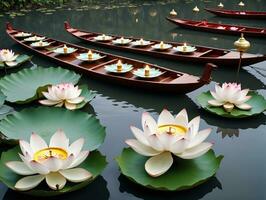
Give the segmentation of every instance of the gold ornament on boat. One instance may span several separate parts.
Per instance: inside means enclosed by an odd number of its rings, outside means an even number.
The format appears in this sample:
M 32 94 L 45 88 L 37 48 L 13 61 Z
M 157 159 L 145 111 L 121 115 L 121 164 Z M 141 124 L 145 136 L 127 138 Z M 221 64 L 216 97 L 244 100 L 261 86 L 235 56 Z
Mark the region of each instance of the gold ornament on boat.
M 145 76 L 149 76 L 150 74 L 150 69 L 149 65 L 146 65 L 144 70 L 144 74 Z
M 193 8 L 193 12 L 199 12 L 200 11 L 198 7 L 196 6 Z
M 238 5 L 241 7 L 244 7 L 245 5 L 241 0 Z
M 118 60 L 117 65 L 117 71 L 120 71 L 118 72 L 122 71 L 122 67 L 123 68 L 121 60 Z
M 239 52 L 246 52 L 250 47 L 251 46 L 249 41 L 248 41 L 244 38 L 244 34 L 242 33 L 241 32 L 241 36 L 236 42 L 235 40 L 234 45 Z
M 173 8 L 170 12 L 170 16 L 177 16 L 177 13 Z
M 218 6 L 219 8 L 223 8 L 225 6 L 220 2 Z

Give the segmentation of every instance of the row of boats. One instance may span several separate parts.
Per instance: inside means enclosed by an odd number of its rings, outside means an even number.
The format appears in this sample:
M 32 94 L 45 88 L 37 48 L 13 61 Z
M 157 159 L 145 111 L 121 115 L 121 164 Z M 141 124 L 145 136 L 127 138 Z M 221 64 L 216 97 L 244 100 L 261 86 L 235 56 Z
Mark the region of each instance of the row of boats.
M 164 92 L 185 93 L 192 91 L 210 82 L 212 70 L 218 66 L 237 67 L 239 60 L 239 53 L 235 51 L 201 46 L 197 46 L 172 42 L 167 42 L 152 40 L 145 40 L 142 38 L 124 37 L 113 35 L 107 35 L 100 33 L 91 32 L 71 27 L 69 23 L 65 21 L 65 30 L 72 35 L 83 41 L 85 41 L 91 44 L 124 51 L 150 55 L 156 57 L 206 64 L 201 77 L 198 77 L 190 74 L 172 70 L 156 65 L 124 57 L 118 56 L 95 50 L 47 37 L 39 34 L 13 28 L 11 24 L 7 22 L 6 30 L 7 34 L 15 41 L 19 44 L 33 51 L 62 65 L 76 69 L 91 75 L 91 77 L 136 88 L 147 89 L 154 91 Z M 266 60 L 266 55 L 243 53 L 242 58 L 242 66 L 253 64 L 262 61 Z M 175 23 L 179 19 L 167 18 L 167 19 Z

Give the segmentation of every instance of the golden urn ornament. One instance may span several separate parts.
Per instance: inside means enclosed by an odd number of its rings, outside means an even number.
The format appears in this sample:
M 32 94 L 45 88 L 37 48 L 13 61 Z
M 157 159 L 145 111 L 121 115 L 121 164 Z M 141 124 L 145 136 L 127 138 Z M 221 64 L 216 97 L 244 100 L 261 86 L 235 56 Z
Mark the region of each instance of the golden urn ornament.
M 244 34 L 242 33 L 241 32 L 241 36 L 236 42 L 235 40 L 234 45 L 239 52 L 246 52 L 250 47 L 250 42 L 248 41 L 244 38 Z

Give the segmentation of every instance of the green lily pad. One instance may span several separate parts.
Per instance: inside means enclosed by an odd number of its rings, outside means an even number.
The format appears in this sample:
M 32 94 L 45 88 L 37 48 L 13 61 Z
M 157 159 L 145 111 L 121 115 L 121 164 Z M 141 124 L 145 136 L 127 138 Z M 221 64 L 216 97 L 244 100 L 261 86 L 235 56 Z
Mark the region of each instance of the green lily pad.
M 24 55 L 20 55 L 16 58 L 15 63 L 16 61 L 17 65 L 11 67 L 6 65 L 2 62 L 0 62 L 0 69 L 8 69 L 18 67 L 24 63 L 30 60 L 31 60 L 32 56 Z
M 107 164 L 105 156 L 104 156 L 98 151 L 92 151 L 94 152 L 90 152 L 89 156 L 87 158 L 79 167 L 83 168 L 87 170 L 92 173 L 93 177 L 87 181 L 79 183 L 75 183 L 67 182 L 66 186 L 62 189 L 58 191 L 51 190 L 46 184 L 44 180 L 40 185 L 33 189 L 22 193 L 35 196 L 54 196 L 59 195 L 78 190 L 84 187 L 93 181 L 98 176 L 99 176 L 106 166 Z M 14 186 L 15 184 L 22 176 L 16 174 L 8 168 L 6 167 L 5 163 L 11 161 L 21 161 L 18 154 L 19 153 L 21 152 L 19 147 L 17 146 L 7 151 L 2 153 L 0 164 L 0 181 L 6 185 L 9 189 L 15 190 Z
M 149 176 L 145 170 L 144 166 L 149 157 L 142 156 L 130 148 L 125 148 L 120 156 L 116 158 L 122 174 L 129 178 L 131 180 L 145 187 L 157 190 L 178 191 L 192 188 L 206 181 L 214 175 L 218 169 L 223 156 L 216 157 L 213 150 L 210 150 L 205 154 L 198 158 L 189 160 L 179 159 L 176 157 L 174 163 L 168 171 L 164 174 L 156 178 Z
M 0 90 L 0 120 L 1 120 L 7 116 L 7 115 L 12 113 L 13 111 L 14 113 L 14 109 L 12 107 L 5 105 L 4 105 L 6 98 L 6 97 Z
M 33 69 L 28 68 L 19 71 L 19 72 L 8 75 L 0 79 L 0 89 L 8 99 L 5 100 L 14 103 L 23 104 L 31 102 L 38 99 L 42 96 L 42 91 L 47 90 L 47 87 L 50 85 L 62 83 L 71 83 L 75 84 L 80 80 L 80 75 L 79 75 L 72 71 L 58 67 L 54 68 L 54 67 L 47 68 L 37 67 Z
M 85 140 L 84 148 L 91 151 L 96 149 L 103 143 L 105 136 L 105 129 L 95 117 L 86 113 L 82 112 L 78 110 L 74 111 L 74 112 L 63 108 L 53 107 L 39 107 L 37 108 L 28 108 L 10 115 L 6 116 L 0 123 L 0 131 L 5 138 L 5 142 L 11 143 L 17 140 L 22 139 L 28 141 L 32 132 L 35 132 L 44 138 L 48 142 L 51 137 L 58 129 L 62 129 L 66 134 L 72 142 L 73 141 L 83 137 Z
M 255 115 L 257 115 L 265 111 L 266 109 L 266 101 L 263 96 L 259 94 L 256 92 L 252 91 L 247 94 L 250 96 L 252 96 L 252 98 L 248 101 L 246 103 L 252 106 L 252 109 L 247 111 L 238 109 L 239 108 L 234 108 L 230 113 L 225 111 L 223 108 L 224 107 L 214 107 L 209 105 L 208 102 L 209 100 L 213 99 L 212 95 L 211 95 L 210 91 L 202 93 L 197 97 L 197 100 L 201 107 L 207 111 L 220 116 L 230 118 L 240 118 L 249 117 Z

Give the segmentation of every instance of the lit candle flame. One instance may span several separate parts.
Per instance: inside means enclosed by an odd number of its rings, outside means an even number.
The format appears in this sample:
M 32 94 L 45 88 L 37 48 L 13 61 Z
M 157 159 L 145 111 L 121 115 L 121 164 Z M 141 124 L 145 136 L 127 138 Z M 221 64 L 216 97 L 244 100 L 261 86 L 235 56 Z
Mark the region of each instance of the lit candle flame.
M 162 40 L 160 43 L 160 48 L 163 49 L 164 47 L 164 42 Z
M 64 45 L 63 49 L 64 53 L 67 53 L 68 48 L 67 47 L 65 44 Z
M 91 60 L 93 56 L 93 54 L 91 50 L 89 50 L 88 53 L 88 59 Z
M 120 60 L 118 60 L 117 65 L 117 71 L 122 71 L 122 61 Z
M 146 65 L 144 69 L 144 74 L 145 76 L 149 76 L 150 74 L 150 69 L 149 65 Z

